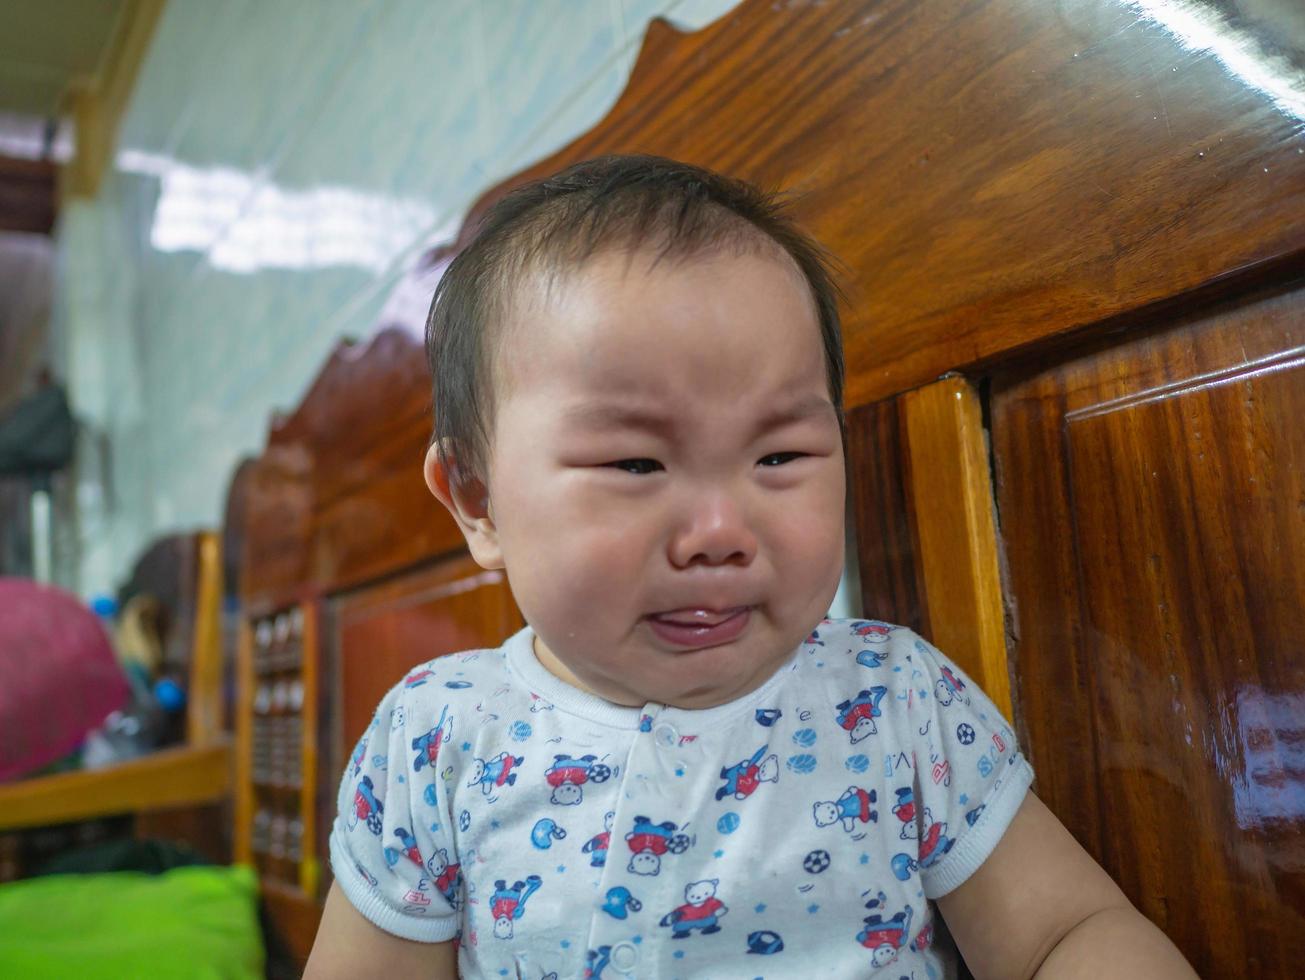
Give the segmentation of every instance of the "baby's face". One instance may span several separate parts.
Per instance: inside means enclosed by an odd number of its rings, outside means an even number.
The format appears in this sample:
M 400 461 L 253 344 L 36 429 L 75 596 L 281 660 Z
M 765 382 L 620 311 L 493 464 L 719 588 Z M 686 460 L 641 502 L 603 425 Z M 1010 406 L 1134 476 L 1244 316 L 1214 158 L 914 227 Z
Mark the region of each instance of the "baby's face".
M 829 393 L 820 330 L 805 281 L 783 255 L 709 254 L 651 268 L 649 256 L 599 255 L 546 296 L 534 295 L 514 315 L 502 363 L 489 482 L 491 513 L 513 595 L 537 635 L 536 654 L 546 669 L 617 704 L 642 705 L 650 702 L 697 709 L 724 703 L 759 687 L 821 620 L 836 591 L 843 566 L 845 476 L 840 433 Z M 738 635 L 702 646 L 684 645 L 655 631 L 649 617 L 697 608 L 725 612 L 746 607 Z M 639 413 L 658 424 L 643 428 L 631 416 Z

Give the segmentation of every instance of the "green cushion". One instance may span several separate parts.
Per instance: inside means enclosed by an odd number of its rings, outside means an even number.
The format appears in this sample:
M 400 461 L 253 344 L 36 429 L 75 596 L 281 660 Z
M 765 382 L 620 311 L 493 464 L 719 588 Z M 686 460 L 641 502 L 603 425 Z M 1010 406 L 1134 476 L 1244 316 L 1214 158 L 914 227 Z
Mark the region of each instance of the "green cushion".
M 257 916 L 258 885 L 253 870 L 245 866 L 190 866 L 152 875 L 139 872 L 52 875 L 0 885 L 0 977 L 42 978 L 262 978 L 264 954 Z

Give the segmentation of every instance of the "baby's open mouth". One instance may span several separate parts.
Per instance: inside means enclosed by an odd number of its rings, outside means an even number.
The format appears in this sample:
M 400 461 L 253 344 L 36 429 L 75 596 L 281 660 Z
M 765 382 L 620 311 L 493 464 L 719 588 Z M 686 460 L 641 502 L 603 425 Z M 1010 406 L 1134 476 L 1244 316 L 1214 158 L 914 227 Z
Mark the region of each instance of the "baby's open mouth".
M 650 630 L 663 642 L 683 650 L 696 650 L 731 642 L 742 636 L 750 620 L 750 605 L 723 609 L 697 608 L 684 608 L 647 616 Z
M 699 607 L 695 608 L 684 608 L 661 613 L 651 614 L 648 618 L 677 625 L 695 627 L 708 627 L 717 625 L 737 615 L 749 607 L 737 605 L 736 607 L 720 610 Z

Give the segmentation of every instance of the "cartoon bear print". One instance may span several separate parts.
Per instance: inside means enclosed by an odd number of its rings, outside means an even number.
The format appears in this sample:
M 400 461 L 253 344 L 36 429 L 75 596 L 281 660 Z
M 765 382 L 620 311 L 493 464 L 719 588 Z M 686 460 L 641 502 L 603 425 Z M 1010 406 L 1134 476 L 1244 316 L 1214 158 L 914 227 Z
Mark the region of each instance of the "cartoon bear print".
M 604 818 L 604 831 L 589 839 L 582 847 L 582 853 L 590 854 L 591 867 L 605 867 L 607 857 L 610 845 L 610 840 L 614 817 L 614 811 L 608 811 Z
M 825 641 L 820 638 L 820 628 L 829 625 L 832 621 L 827 617 L 822 619 L 820 623 L 807 637 L 803 643 L 814 646 L 826 646 Z
M 692 844 L 690 838 L 685 833 L 677 833 L 677 825 L 669 820 L 655 825 L 647 816 L 636 816 L 633 829 L 624 837 L 633 855 L 627 868 L 631 873 L 648 876 L 656 876 L 660 870 L 661 859 L 666 853 L 681 854 Z
M 531 874 L 523 881 L 517 879 L 509 889 L 504 878 L 495 881 L 495 890 L 491 896 L 490 907 L 494 920 L 493 933 L 497 939 L 513 939 L 513 923 L 524 915 L 526 901 L 543 883 L 539 875 Z
M 417 751 L 413 766 L 414 772 L 420 772 L 425 765 L 435 769 L 441 745 L 449 741 L 452 736 L 452 719 L 448 717 L 448 708 L 444 705 L 439 722 L 436 726 L 424 734 L 412 739 L 411 748 Z
M 610 767 L 598 762 L 596 756 L 588 754 L 578 758 L 565 754 L 559 754 L 554 756 L 554 762 L 545 773 L 545 779 L 553 789 L 550 799 L 552 803 L 565 806 L 579 805 L 583 798 L 583 786 L 586 782 L 603 783 L 613 774 Z
M 918 828 L 915 822 L 916 811 L 913 788 L 909 786 L 902 786 L 895 790 L 897 801 L 892 808 L 892 812 L 902 824 L 899 835 L 901 839 L 906 840 L 915 839 L 918 834 Z
M 928 868 L 937 863 L 951 848 L 953 840 L 946 835 L 947 822 L 935 821 L 929 809 L 925 808 L 923 812 L 922 823 L 918 849 L 918 860 L 921 867 Z
M 886 623 L 873 621 L 857 621 L 852 626 L 852 633 L 862 638 L 865 644 L 883 644 L 888 641 L 896 627 Z M 857 654 L 856 660 L 860 665 L 874 669 L 882 665 L 889 656 L 888 650 L 866 646 Z
M 950 706 L 955 700 L 967 705 L 971 703 L 970 697 L 966 692 L 966 685 L 946 666 L 941 666 L 941 678 L 935 683 L 935 696 L 939 704 L 945 707 Z
M 388 847 L 384 849 L 385 855 L 390 866 L 394 865 L 400 856 L 405 857 L 420 868 L 424 865 L 416 840 L 407 828 L 399 827 L 394 830 L 394 834 L 400 841 L 402 846 L 397 849 Z
M 521 767 L 524 761 L 524 757 L 517 757 L 503 752 L 488 762 L 475 758 L 471 778 L 467 784 L 468 788 L 480 785 L 485 796 L 489 796 L 495 789 L 516 784 L 517 774 L 511 770 Z
M 851 632 L 855 635 L 861 637 L 866 643 L 875 642 L 881 643 L 888 640 L 894 630 L 898 628 L 891 624 L 875 620 L 859 620 L 851 623 Z
M 461 900 L 461 888 L 463 881 L 460 863 L 449 863 L 446 849 L 438 848 L 426 862 L 426 870 L 435 882 L 436 888 L 455 910 L 459 907 Z
M 953 840 L 946 835 L 947 823 L 934 820 L 930 809 L 926 807 L 918 811 L 919 821 L 912 787 L 900 787 L 895 791 L 898 799 L 892 811 L 902 823 L 899 837 L 904 840 L 918 840 L 918 867 L 928 868 L 939 861 L 951 848 Z
M 886 897 L 881 891 L 876 898 L 867 902 L 865 907 L 875 912 L 863 920 L 864 924 L 857 936 L 857 941 L 872 952 L 873 965 L 878 969 L 895 961 L 901 949 L 907 943 L 913 911 L 911 906 L 895 914 L 888 920 L 884 919 L 882 913 L 885 907 Z
M 868 689 L 863 689 L 853 698 L 842 701 L 837 706 L 838 712 L 837 719 L 839 726 L 850 733 L 850 742 L 855 744 L 872 735 L 877 734 L 877 727 L 874 719 L 883 716 L 879 704 L 888 689 L 880 684 Z
M 364 775 L 355 788 L 354 804 L 349 817 L 348 825 L 351 830 L 355 828 L 359 821 L 363 821 L 371 832 L 378 836 L 382 833 L 384 808 L 383 801 L 375 795 L 375 788 L 370 775 Z
M 728 796 L 732 796 L 737 800 L 743 800 L 752 795 L 763 782 L 778 782 L 778 765 L 777 756 L 773 753 L 763 759 L 769 745 L 763 745 L 750 758 L 720 770 L 720 778 L 725 780 L 725 784 L 716 790 L 715 799 L 719 801 Z
M 685 889 L 685 903 L 665 915 L 660 921 L 660 925 L 672 927 L 674 939 L 688 938 L 696 928 L 704 935 L 721 932 L 719 921 L 729 910 L 716 895 L 719 879 L 708 879 L 689 883 Z
M 868 790 L 850 785 L 837 801 L 819 801 L 813 804 L 813 817 L 817 827 L 823 827 L 841 821 L 844 830 L 850 833 L 855 829 L 857 822 L 864 824 L 877 821 L 878 813 L 871 806 L 877 802 L 877 792 L 873 789 Z

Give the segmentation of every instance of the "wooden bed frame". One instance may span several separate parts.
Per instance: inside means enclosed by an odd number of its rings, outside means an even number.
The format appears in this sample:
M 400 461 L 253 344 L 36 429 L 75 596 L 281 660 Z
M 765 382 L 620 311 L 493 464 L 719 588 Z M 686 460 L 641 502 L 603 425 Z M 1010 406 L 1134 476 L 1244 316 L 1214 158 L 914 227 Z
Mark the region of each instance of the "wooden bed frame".
M 1069 4 L 864 0 L 825 4 L 748 0 L 713 25 L 689 36 L 654 20 L 623 96 L 600 124 L 554 155 L 484 192 L 453 243 L 432 251 L 412 274 L 430 285 L 488 206 L 518 184 L 603 152 L 657 152 L 802 193 L 798 219 L 845 262 L 851 301 L 844 314 L 851 474 L 863 610 L 917 628 L 949 652 L 1013 718 L 1038 775 L 1038 793 L 1203 973 L 1288 973 L 1305 953 L 1301 783 L 1281 762 L 1301 730 L 1302 656 L 1305 535 L 1299 535 L 1301 434 L 1302 382 L 1305 168 L 1300 137 L 1305 43 L 1264 23 L 1235 25 L 1206 3 L 1158 5 L 1149 15 L 1103 0 Z M 280 925 L 306 955 L 327 881 L 325 839 L 346 754 L 380 695 L 412 665 L 446 651 L 497 643 L 522 624 L 502 574 L 481 571 L 420 477 L 432 420 L 420 322 L 381 323 L 367 344 L 341 343 L 298 408 L 273 422 L 265 450 L 243 474 L 236 857 L 257 862 Z M 1297 795 L 1278 797 L 1236 765 L 1225 722 L 1240 730 Z M 1263 91 L 1237 72 L 1219 38 L 1278 70 L 1287 89 Z M 256 759 L 268 757 L 271 716 L 298 766 L 292 779 L 255 777 Z M 301 691 L 296 710 L 255 710 L 261 685 Z M 1188 37 L 1164 7 L 1193 7 L 1216 41 Z M 284 826 L 276 853 L 254 832 L 257 813 Z M 280 647 L 278 666 L 268 666 L 278 621 L 303 623 Z M 1267 521 L 1294 566 L 1256 528 Z M 1217 608 L 1227 634 L 1201 617 Z

